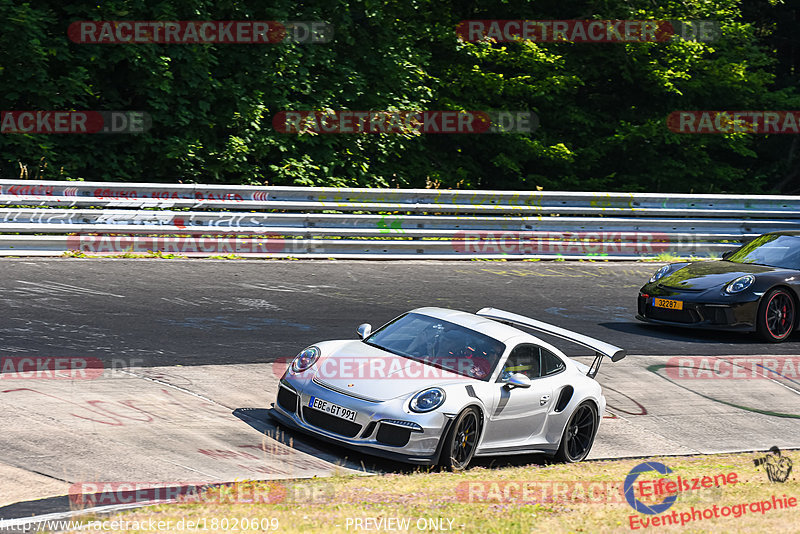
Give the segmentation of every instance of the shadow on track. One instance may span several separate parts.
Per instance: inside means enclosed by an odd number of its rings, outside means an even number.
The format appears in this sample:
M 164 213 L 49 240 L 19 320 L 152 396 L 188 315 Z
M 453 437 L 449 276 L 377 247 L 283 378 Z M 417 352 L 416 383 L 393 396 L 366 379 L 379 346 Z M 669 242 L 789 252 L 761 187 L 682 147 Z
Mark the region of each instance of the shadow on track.
M 411 473 L 417 470 L 420 466 L 408 465 L 381 458 L 355 452 L 344 447 L 341 447 L 296 430 L 287 428 L 271 418 L 268 409 L 240 408 L 233 411 L 234 415 L 262 434 L 290 448 L 324 460 L 332 464 L 362 472 L 375 473 Z
M 751 346 L 763 346 L 766 353 L 774 345 L 763 341 L 754 333 L 731 331 L 723 331 L 687 328 L 631 322 L 609 322 L 605 323 L 598 323 L 598 326 L 620 333 L 635 336 L 639 338 L 645 337 L 660 340 L 666 340 L 684 343 L 709 344 L 731 344 Z M 793 334 L 792 340 L 786 343 L 790 345 L 800 340 L 797 334 Z
M 290 448 L 315 456 L 336 465 L 376 474 L 409 474 L 417 472 L 437 472 L 442 470 L 437 466 L 422 466 L 402 463 L 366 454 L 355 453 L 349 449 L 317 439 L 312 436 L 284 427 L 271 418 L 268 409 L 241 408 L 234 411 L 233 414 L 263 435 L 275 440 Z M 543 466 L 553 462 L 545 454 L 527 454 L 504 457 L 494 457 L 474 458 L 470 467 L 494 468 L 515 467 L 530 465 Z

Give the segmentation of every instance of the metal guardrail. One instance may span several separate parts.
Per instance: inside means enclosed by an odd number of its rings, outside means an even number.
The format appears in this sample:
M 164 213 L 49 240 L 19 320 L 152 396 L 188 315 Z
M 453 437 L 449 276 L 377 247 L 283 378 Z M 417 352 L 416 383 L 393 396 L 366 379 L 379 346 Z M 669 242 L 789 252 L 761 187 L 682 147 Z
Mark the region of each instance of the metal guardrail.
M 85 182 L 29 181 L 0 180 L 0 205 L 14 204 L 23 197 L 27 205 L 71 207 L 92 206 L 132 208 L 236 209 L 302 211 L 384 211 L 465 213 L 469 214 L 610 215 L 645 217 L 682 217 L 695 215 L 702 218 L 724 217 L 763 218 L 800 218 L 800 197 L 792 196 L 668 195 L 637 193 L 475 191 L 418 189 L 271 187 Z
M 0 180 L 0 256 L 55 256 L 67 253 L 104 256 L 169 254 L 192 257 L 231 256 L 252 257 L 490 259 L 559 258 L 628 259 L 663 255 L 686 256 L 718 256 L 743 241 L 768 231 L 800 229 L 800 196 L 661 195 L 638 193 L 466 191 L 419 189 L 359 189 L 30 181 Z

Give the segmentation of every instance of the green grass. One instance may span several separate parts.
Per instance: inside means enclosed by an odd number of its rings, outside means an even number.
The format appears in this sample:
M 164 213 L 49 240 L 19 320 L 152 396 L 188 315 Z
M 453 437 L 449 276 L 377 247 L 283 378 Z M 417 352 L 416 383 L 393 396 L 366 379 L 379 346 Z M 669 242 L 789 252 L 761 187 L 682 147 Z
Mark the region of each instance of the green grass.
M 736 484 L 679 493 L 675 504 L 666 512 L 658 516 L 639 514 L 627 503 L 620 489 L 631 469 L 646 460 L 634 459 L 584 462 L 579 464 L 528 465 L 496 468 L 476 467 L 461 473 L 438 472 L 420 469 L 415 472 L 374 476 L 344 475 L 283 483 L 246 483 L 252 488 L 262 487 L 261 495 L 270 495 L 271 503 L 236 502 L 219 494 L 205 496 L 202 502 L 155 506 L 121 514 L 112 519 L 130 521 L 195 521 L 227 518 L 230 523 L 237 518 L 276 519 L 281 533 L 315 532 L 334 533 L 354 532 L 355 519 L 406 518 L 413 523 L 422 519 L 440 519 L 455 532 L 495 533 L 500 532 L 631 532 L 630 518 L 644 519 L 701 509 L 764 501 L 773 495 L 800 498 L 800 486 L 795 472 L 785 483 L 770 483 L 763 469 L 754 466 L 753 460 L 765 453 L 744 453 L 655 459 L 672 469 L 671 480 L 736 473 Z M 637 532 L 796 532 L 799 507 L 789 509 L 702 520 L 683 525 L 651 527 Z M 470 501 L 468 488 L 473 484 L 510 482 L 549 483 L 603 483 L 608 492 L 598 492 L 599 498 L 592 500 L 576 490 L 549 499 L 508 500 L 489 495 Z M 658 504 L 664 496 L 655 499 L 639 498 L 651 504 Z M 799 462 L 800 453 L 783 453 Z M 650 471 L 645 479 L 652 480 L 661 477 Z M 219 526 L 203 532 L 227 532 Z M 409 531 L 420 532 L 413 525 Z M 124 529 L 117 532 L 138 532 Z

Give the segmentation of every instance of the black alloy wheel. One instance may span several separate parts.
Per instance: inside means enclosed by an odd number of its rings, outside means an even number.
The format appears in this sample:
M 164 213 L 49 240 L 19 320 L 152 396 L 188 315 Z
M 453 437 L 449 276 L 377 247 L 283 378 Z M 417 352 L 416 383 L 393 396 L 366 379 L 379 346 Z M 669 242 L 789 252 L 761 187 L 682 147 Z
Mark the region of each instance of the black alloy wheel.
M 566 425 L 556 457 L 560 461 L 570 463 L 582 461 L 588 454 L 592 447 L 598 425 L 596 409 L 591 402 L 584 402 L 576 408 Z
M 777 343 L 788 339 L 794 329 L 796 320 L 794 299 L 785 288 L 777 288 L 768 292 L 762 299 L 758 309 L 757 330 L 762 338 L 769 342 Z
M 446 438 L 442 452 L 441 465 L 452 471 L 460 471 L 466 469 L 472 459 L 477 448 L 479 433 L 479 415 L 477 410 L 471 407 L 462 412 L 455 420 L 451 429 Z

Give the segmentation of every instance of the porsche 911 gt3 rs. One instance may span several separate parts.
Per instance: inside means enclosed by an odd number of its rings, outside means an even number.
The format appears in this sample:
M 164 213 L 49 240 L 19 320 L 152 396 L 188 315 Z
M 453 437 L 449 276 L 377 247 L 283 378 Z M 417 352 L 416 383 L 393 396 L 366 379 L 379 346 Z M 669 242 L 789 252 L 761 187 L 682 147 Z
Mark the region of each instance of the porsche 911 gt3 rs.
M 359 340 L 324 341 L 304 349 L 295 358 L 280 380 L 277 398 L 270 413 L 281 424 L 361 452 L 421 465 L 439 464 L 454 471 L 466 468 L 474 456 L 499 456 L 528 453 L 545 453 L 565 462 L 581 462 L 589 453 L 607 403 L 595 378 L 603 357 L 616 361 L 625 357 L 625 351 L 613 345 L 543 322 L 493 308 L 484 308 L 475 314 L 439 308 L 428 307 L 409 311 L 373 332 L 369 323 L 358 327 Z M 591 367 L 566 357 L 560 350 L 520 328 L 544 332 L 589 348 L 596 353 Z

